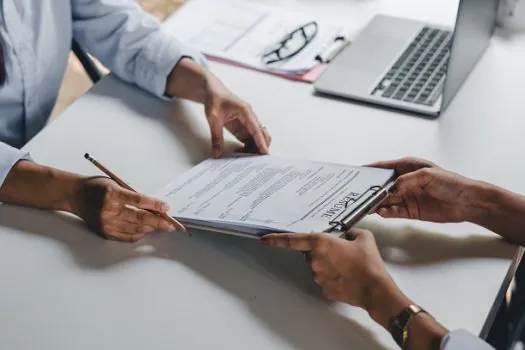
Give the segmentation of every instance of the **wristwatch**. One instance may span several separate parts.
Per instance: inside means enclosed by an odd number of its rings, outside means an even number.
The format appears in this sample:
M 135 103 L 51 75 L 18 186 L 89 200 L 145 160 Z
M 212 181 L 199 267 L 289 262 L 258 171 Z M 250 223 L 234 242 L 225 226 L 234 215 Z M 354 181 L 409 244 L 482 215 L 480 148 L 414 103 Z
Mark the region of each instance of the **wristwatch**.
M 422 312 L 427 313 L 426 311 L 417 305 L 411 304 L 406 308 L 399 314 L 391 319 L 390 324 L 389 330 L 392 336 L 401 349 L 405 349 L 408 341 L 408 329 L 409 323 L 412 318 L 418 314 Z

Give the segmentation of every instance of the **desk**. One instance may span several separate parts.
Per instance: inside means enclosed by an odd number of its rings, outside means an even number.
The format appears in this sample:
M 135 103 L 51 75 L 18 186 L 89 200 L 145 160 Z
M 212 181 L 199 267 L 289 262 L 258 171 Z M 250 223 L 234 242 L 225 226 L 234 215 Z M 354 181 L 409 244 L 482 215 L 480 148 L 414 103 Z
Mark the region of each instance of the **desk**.
M 358 309 L 324 301 L 299 253 L 264 248 L 255 241 L 196 231 L 191 238 L 175 234 L 155 234 L 134 245 L 105 241 L 94 236 L 75 218 L 3 205 L 0 209 L 0 349 L 102 350 L 127 349 L 397 349 L 390 336 Z M 214 63 L 210 66 L 229 87 L 251 103 L 274 137 L 272 150 L 275 155 L 357 164 L 409 155 L 425 157 L 461 173 L 501 185 L 515 191 L 525 192 L 522 152 L 525 147 L 521 79 L 514 80 L 525 59 L 525 38 L 494 38 L 491 47 L 443 117 L 433 121 L 336 100 L 312 96 L 311 86 Z M 82 156 L 87 151 L 143 192 L 154 192 L 170 180 L 210 154 L 208 131 L 201 106 L 182 101 L 170 106 L 109 76 L 72 106 L 62 116 L 26 146 L 38 162 L 85 174 L 98 174 Z M 404 291 L 451 329 L 462 328 L 479 334 L 516 251 L 493 234 L 472 225 L 437 225 L 400 221 L 386 221 L 370 216 L 360 225 L 373 229 L 392 275 Z M 396 13 L 406 11 L 409 16 L 449 18 L 443 0 L 416 1 L 396 0 L 367 2 L 294 0 L 285 3 L 340 20 L 346 16 L 360 26 L 380 9 Z

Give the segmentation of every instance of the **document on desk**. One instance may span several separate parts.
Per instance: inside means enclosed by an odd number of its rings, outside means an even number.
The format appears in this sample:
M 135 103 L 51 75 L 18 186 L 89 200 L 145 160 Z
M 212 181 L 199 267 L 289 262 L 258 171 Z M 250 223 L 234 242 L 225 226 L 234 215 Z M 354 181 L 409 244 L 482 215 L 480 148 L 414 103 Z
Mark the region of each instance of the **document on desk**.
M 333 221 L 338 220 L 342 214 L 358 210 L 360 206 L 393 180 L 394 172 L 390 170 L 282 158 L 273 156 L 257 156 L 236 155 L 222 159 L 209 159 L 196 166 L 172 182 L 157 195 L 170 204 L 170 214 L 184 223 L 234 231 L 256 236 L 272 232 L 320 232 L 327 231 Z
M 346 34 L 343 26 L 317 21 L 317 34 L 299 53 L 288 59 L 270 64 L 263 62 L 262 56 L 268 47 L 273 47 L 280 42 L 296 29 L 314 20 L 298 11 L 286 11 L 280 8 L 251 3 L 244 0 L 191 0 L 184 5 L 163 23 L 163 29 L 174 36 L 184 44 L 202 52 L 209 57 L 260 70 L 293 75 L 306 73 L 321 63 L 315 57 L 333 43 L 336 38 L 342 39 Z M 302 35 L 297 35 L 297 39 L 301 41 Z M 301 46 L 302 42 L 296 44 Z

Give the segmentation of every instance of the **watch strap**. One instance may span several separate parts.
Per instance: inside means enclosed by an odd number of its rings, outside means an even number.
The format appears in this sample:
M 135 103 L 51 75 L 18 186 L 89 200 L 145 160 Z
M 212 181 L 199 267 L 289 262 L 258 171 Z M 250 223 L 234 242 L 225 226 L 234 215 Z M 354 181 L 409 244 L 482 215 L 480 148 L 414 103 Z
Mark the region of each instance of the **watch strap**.
M 410 320 L 419 313 L 424 312 L 426 313 L 426 311 L 417 305 L 411 304 L 400 312 L 397 316 L 393 317 L 390 323 L 389 331 L 396 342 L 403 350 L 407 344 L 408 338 L 408 328 Z

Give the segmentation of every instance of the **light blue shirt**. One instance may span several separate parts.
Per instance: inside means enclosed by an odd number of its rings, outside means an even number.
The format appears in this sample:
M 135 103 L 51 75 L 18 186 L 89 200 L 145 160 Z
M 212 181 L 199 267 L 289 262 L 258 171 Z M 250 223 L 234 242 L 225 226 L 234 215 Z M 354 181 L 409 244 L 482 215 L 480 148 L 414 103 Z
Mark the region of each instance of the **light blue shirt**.
M 84 49 L 96 57 L 115 74 L 124 80 L 133 83 L 159 97 L 163 96 L 168 75 L 182 57 L 190 57 L 205 65 L 203 56 L 182 45 L 171 36 L 162 32 L 158 21 L 142 10 L 134 0 L 0 0 L 0 34 L 3 39 L 8 81 L 0 89 L 0 187 L 13 165 L 25 155 L 19 149 L 45 126 L 56 100 L 67 63 L 73 35 Z

